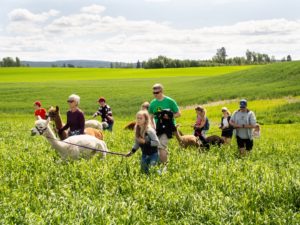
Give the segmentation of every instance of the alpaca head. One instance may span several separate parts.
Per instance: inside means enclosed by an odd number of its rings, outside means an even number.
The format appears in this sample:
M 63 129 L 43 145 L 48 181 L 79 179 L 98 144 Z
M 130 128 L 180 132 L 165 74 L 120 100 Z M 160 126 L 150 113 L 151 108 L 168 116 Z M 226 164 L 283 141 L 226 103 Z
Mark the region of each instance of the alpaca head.
M 37 135 L 42 135 L 47 129 L 50 119 L 49 117 L 47 120 L 40 119 L 42 118 L 39 116 L 38 115 L 38 120 L 35 121 L 35 127 L 31 129 L 31 134 L 32 136 Z
M 59 117 L 59 107 L 57 106 L 54 108 L 52 105 L 48 111 L 48 114 L 51 119 L 52 120 L 54 120 L 58 115 Z

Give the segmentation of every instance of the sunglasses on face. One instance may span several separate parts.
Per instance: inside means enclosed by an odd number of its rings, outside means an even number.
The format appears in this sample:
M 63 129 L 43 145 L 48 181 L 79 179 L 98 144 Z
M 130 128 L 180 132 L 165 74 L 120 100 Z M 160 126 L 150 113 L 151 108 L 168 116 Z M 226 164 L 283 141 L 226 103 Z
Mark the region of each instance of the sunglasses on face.
M 73 101 L 75 100 L 69 100 L 66 102 L 71 103 L 75 102 Z
M 160 93 L 160 91 L 153 91 L 154 96 L 155 95 Z

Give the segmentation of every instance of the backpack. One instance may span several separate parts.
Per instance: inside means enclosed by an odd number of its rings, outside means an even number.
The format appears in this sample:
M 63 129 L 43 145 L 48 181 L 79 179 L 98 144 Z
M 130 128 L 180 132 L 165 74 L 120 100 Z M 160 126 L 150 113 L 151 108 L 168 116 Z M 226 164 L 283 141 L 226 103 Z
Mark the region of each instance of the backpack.
M 208 119 L 206 116 L 206 121 L 204 126 L 203 129 L 204 130 L 209 130 L 210 126 L 210 124 Z

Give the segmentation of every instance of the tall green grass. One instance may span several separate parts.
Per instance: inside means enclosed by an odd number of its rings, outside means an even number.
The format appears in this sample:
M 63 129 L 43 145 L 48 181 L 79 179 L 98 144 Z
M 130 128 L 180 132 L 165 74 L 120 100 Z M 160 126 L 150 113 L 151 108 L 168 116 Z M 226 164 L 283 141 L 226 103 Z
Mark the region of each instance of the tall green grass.
M 82 76 L 87 73 L 77 69 L 79 79 L 63 73 L 69 70 L 55 69 L 37 69 L 37 73 L 31 76 L 30 69 L 23 69 L 30 74 L 19 75 L 17 69 L 8 69 L 11 73 L 0 71 L 0 172 L 0 224 L 300 224 L 300 197 L 299 90 L 300 62 L 294 62 L 257 67 L 233 73 L 211 74 L 201 69 L 161 70 L 157 73 L 171 73 L 161 77 L 151 77 L 152 71 L 134 70 L 142 77 L 129 77 L 130 70 L 119 70 L 113 79 L 109 77 L 109 71 L 94 69 L 95 74 L 86 80 Z M 231 145 L 220 148 L 212 147 L 208 152 L 200 153 L 195 149 L 181 149 L 175 138 L 170 141 L 170 158 L 167 172 L 161 176 L 156 172 L 158 167 L 152 169 L 149 177 L 140 172 L 140 150 L 130 158 L 108 155 L 104 161 L 97 157 L 88 161 L 82 160 L 71 162 L 63 162 L 43 137 L 30 137 L 30 130 L 34 125 L 32 102 L 37 99 L 42 100 L 44 106 L 59 104 L 63 111 L 67 110 L 66 98 L 70 93 L 76 92 L 82 97 L 81 106 L 86 113 L 86 118 L 97 109 L 96 101 L 99 95 L 104 95 L 113 109 L 116 121 L 113 133 L 105 132 L 105 140 L 110 150 L 118 152 L 129 152 L 134 142 L 134 132 L 123 130 L 124 124 L 132 120 L 142 101 L 152 99 L 151 85 L 161 81 L 166 86 L 166 93 L 177 100 L 182 107 L 182 117 L 178 120 L 184 133 L 189 134 L 193 131 L 189 125 L 195 121 L 195 113 L 192 105 L 218 100 L 231 99 L 227 101 L 205 105 L 211 124 L 210 133 L 220 134 L 218 126 L 221 116 L 221 107 L 226 106 L 233 112 L 238 106 L 238 100 L 242 97 L 249 99 L 248 105 L 256 114 L 258 120 L 262 125 L 262 137 L 254 141 L 254 149 L 246 158 L 240 158 L 235 141 Z M 97 79 L 97 72 L 103 72 L 102 77 Z M 44 72 L 45 76 L 37 80 Z M 54 81 L 58 76 L 60 80 Z
M 213 148 L 208 152 L 200 154 L 196 149 L 181 149 L 173 138 L 170 143 L 170 160 L 167 173 L 161 176 L 156 173 L 157 168 L 153 168 L 150 177 L 143 174 L 139 170 L 140 151 L 130 158 L 124 158 L 108 155 L 104 161 L 94 157 L 91 161 L 82 160 L 71 162 L 62 162 L 55 152 L 42 137 L 29 137 L 29 131 L 34 123 L 26 117 L 0 121 L 0 132 L 1 136 L 0 149 L 0 224 L 202 224 L 298 224 L 300 220 L 300 180 L 299 125 L 265 125 L 262 129 L 262 137 L 255 141 L 254 151 L 246 158 L 239 158 L 235 141 L 231 147 Z M 133 143 L 133 133 L 122 129 L 122 123 L 118 123 L 113 134 L 105 133 L 105 139 L 111 151 L 125 152 L 129 151 Z

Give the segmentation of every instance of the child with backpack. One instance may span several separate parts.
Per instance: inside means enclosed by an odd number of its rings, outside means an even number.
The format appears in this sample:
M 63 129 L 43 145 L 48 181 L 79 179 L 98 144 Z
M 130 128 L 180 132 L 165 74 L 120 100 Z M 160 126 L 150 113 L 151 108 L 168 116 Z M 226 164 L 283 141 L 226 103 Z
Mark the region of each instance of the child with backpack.
M 209 129 L 210 123 L 209 125 L 209 121 L 206 115 L 206 109 L 204 107 L 198 106 L 195 109 L 197 116 L 196 122 L 195 123 L 193 127 L 194 127 L 194 136 L 199 137 L 207 138 L 206 137 L 206 133 Z

